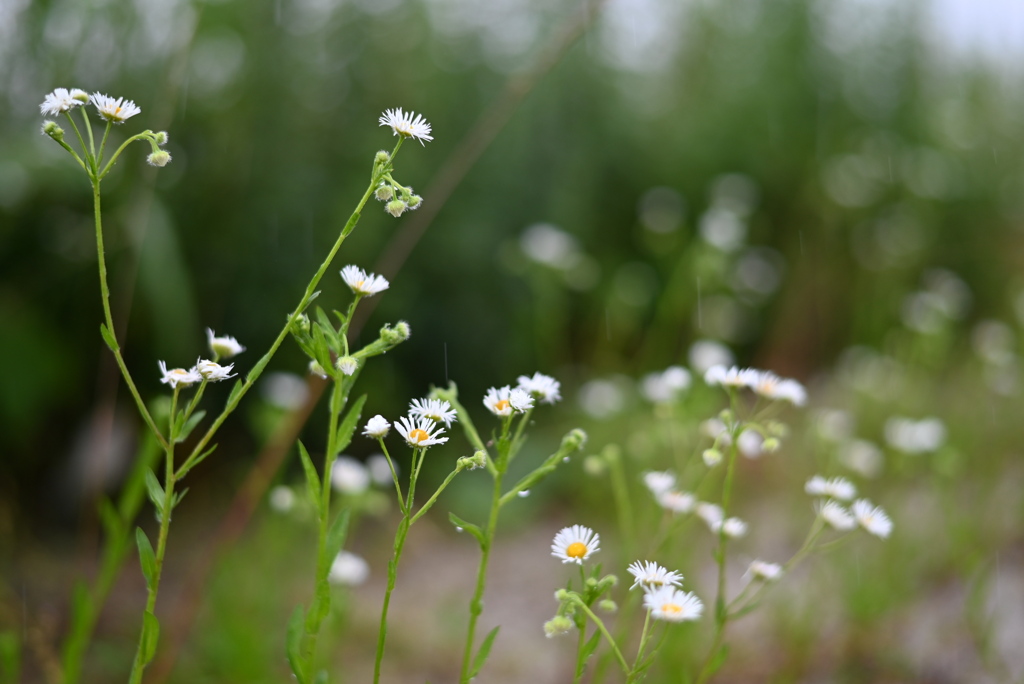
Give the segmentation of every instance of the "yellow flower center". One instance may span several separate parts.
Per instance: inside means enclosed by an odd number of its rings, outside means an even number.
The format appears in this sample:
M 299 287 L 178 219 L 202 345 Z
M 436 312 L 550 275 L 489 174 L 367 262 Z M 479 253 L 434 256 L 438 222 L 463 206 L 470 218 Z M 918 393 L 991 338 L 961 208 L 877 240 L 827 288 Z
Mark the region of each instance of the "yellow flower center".
M 408 437 L 409 441 L 413 442 L 420 443 L 429 439 L 429 436 L 427 432 L 421 429 L 417 428 L 410 431 Z
M 581 542 L 574 542 L 568 546 L 565 554 L 571 558 L 583 558 L 587 552 L 587 548 L 585 544 Z
M 183 369 L 179 368 L 178 369 L 174 369 L 170 371 L 170 375 L 171 374 L 178 376 L 182 376 L 187 375 L 187 371 Z
M 510 405 L 510 401 L 503 399 L 496 402 L 494 406 L 495 411 L 502 411 L 508 409 Z
M 661 608 L 661 612 L 669 614 L 678 614 L 682 612 L 682 607 L 677 604 L 671 603 L 666 603 Z

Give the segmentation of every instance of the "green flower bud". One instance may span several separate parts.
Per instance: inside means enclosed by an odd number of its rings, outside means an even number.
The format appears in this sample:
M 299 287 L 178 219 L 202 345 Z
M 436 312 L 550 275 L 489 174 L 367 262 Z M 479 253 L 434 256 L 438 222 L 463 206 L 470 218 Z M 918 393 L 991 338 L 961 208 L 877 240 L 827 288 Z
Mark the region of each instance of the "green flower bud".
M 565 603 L 571 599 L 571 592 L 565 589 L 558 589 L 555 593 L 555 599 L 561 603 Z
M 154 134 L 153 137 L 154 142 L 158 145 L 161 146 L 165 145 L 168 141 L 169 137 L 167 132 L 161 131 Z
M 762 442 L 761 446 L 761 450 L 767 453 L 772 453 L 776 451 L 780 448 L 781 444 L 778 438 L 773 437 L 769 437 Z
M 566 434 L 562 439 L 561 448 L 564 450 L 578 450 L 583 447 L 587 439 L 587 434 L 582 430 L 577 427 Z
M 293 334 L 304 334 L 308 335 L 310 331 L 310 320 L 307 314 L 301 314 L 292 322 Z
M 717 448 L 708 448 L 701 455 L 706 466 L 710 468 L 719 464 L 723 459 L 723 455 Z
M 71 95 L 72 99 L 85 104 L 89 103 L 89 94 L 79 89 L 71 89 Z
M 401 216 L 407 210 L 407 204 L 400 199 L 394 199 L 387 203 L 385 208 L 388 213 L 395 217 Z
M 171 160 L 171 155 L 163 150 L 159 150 L 150 154 L 147 158 L 147 162 L 151 165 L 158 167 L 165 167 Z
M 570 618 L 565 616 L 557 616 L 544 623 L 544 630 L 546 637 L 550 638 L 566 634 L 572 631 L 574 624 Z
M 407 203 L 409 209 L 414 210 L 420 207 L 423 200 L 421 196 L 413 194 L 408 198 Z
M 477 451 L 470 457 L 463 457 L 458 459 L 457 464 L 457 468 L 460 470 L 473 470 L 484 467 L 487 461 L 487 456 L 485 451 Z
M 594 455 L 589 455 L 583 461 L 583 469 L 586 474 L 596 477 L 604 475 L 607 470 L 607 464 L 605 460 L 598 456 Z
M 311 360 L 309 364 L 309 372 L 318 376 L 324 379 L 328 377 L 326 372 L 322 366 L 315 360 Z
M 64 131 L 55 121 L 47 120 L 43 123 L 41 132 L 59 142 L 63 140 L 64 136 Z
M 376 152 L 375 159 L 375 163 L 380 164 L 388 163 L 391 159 L 389 153 L 383 150 Z
M 599 602 L 598 607 L 603 611 L 612 614 L 617 612 L 617 606 L 616 602 L 610 599 L 606 599 Z
M 351 356 L 344 356 L 338 358 L 335 364 L 335 367 L 346 376 L 351 376 L 358 368 L 358 360 Z
M 393 199 L 394 193 L 392 186 L 383 183 L 377 187 L 374 194 L 376 199 L 380 201 L 389 201 Z

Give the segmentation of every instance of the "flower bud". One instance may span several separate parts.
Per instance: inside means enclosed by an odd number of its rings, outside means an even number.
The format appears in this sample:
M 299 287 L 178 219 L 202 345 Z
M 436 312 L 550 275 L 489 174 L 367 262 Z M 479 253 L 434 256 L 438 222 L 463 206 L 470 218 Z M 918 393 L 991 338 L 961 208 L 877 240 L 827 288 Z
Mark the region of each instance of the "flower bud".
M 327 374 L 323 367 L 315 360 L 311 360 L 309 364 L 309 373 L 317 375 L 323 379 L 327 379 Z
M 598 607 L 604 612 L 612 614 L 617 612 L 617 606 L 616 602 L 610 599 L 606 599 L 599 602 Z
M 344 356 L 338 358 L 335 364 L 336 368 L 346 376 L 351 376 L 358 368 L 358 360 L 351 356 Z
M 375 158 L 375 162 L 379 164 L 383 164 L 389 162 L 391 158 L 388 152 L 381 150 L 376 153 Z
M 404 321 L 399 321 L 393 328 L 386 324 L 380 331 L 380 339 L 390 346 L 394 346 L 409 339 L 411 332 L 409 325 Z
M 570 600 L 571 594 L 568 590 L 564 589 L 558 589 L 555 593 L 555 599 L 561 603 L 565 603 L 565 602 Z
M 566 634 L 573 630 L 574 625 L 573 620 L 565 616 L 556 616 L 543 624 L 546 637 L 550 638 Z
M 153 140 L 157 145 L 162 146 L 167 143 L 169 138 L 168 133 L 164 131 L 161 131 L 153 134 Z
M 158 167 L 165 167 L 172 159 L 170 154 L 163 150 L 159 150 L 150 154 L 147 158 L 147 162 L 151 165 Z
M 400 199 L 394 199 L 386 204 L 385 208 L 388 213 L 395 217 L 401 216 L 407 208 L 407 204 Z
M 308 315 L 304 314 L 300 314 L 292 323 L 292 332 L 295 334 L 303 334 L 308 335 L 310 331 L 310 321 Z
M 762 442 L 761 446 L 761 450 L 767 453 L 772 453 L 776 451 L 780 448 L 780 440 L 774 437 L 769 437 Z
M 424 199 L 421 196 L 413 194 L 407 200 L 407 205 L 410 210 L 414 210 L 420 207 Z
M 594 455 L 589 455 L 583 461 L 583 469 L 586 474 L 596 477 L 601 476 L 607 471 L 607 464 L 605 460 L 598 456 Z
M 563 450 L 578 450 L 583 447 L 587 439 L 587 434 L 582 430 L 578 428 L 574 428 L 563 437 L 561 445 Z
M 55 121 L 47 120 L 43 122 L 42 133 L 50 137 L 59 142 L 63 140 L 64 135 L 64 131 Z
M 386 184 L 382 184 L 377 187 L 374 194 L 377 200 L 382 201 L 389 201 L 393 199 L 394 193 L 392 186 Z
M 477 451 L 470 457 L 462 457 L 457 460 L 457 468 L 460 470 L 473 470 L 484 467 L 486 464 L 486 452 L 482 451 Z
M 76 88 L 71 90 L 71 97 L 75 100 L 84 104 L 87 104 L 89 101 L 89 95 L 85 91 Z
M 722 462 L 723 456 L 719 450 L 714 448 L 708 448 L 701 455 L 706 466 L 710 468 L 715 466 Z

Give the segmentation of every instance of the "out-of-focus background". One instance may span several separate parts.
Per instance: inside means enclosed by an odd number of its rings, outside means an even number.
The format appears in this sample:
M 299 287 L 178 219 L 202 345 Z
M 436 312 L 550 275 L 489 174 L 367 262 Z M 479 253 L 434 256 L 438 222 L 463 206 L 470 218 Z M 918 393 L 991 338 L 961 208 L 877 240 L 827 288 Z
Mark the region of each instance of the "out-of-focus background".
M 363 373 L 368 413 L 398 416 L 409 399 L 452 380 L 475 411 L 484 390 L 538 369 L 562 380 L 564 401 L 536 420 L 534 448 L 549 451 L 570 426 L 588 430 L 592 456 L 614 443 L 635 475 L 661 467 L 660 416 L 645 397 L 641 377 L 672 365 L 689 366 L 697 379 L 713 353 L 807 382 L 810 407 L 785 414 L 794 434 L 784 452 L 747 463 L 740 514 L 777 522 L 745 552 L 767 554 L 796 543 L 810 510 L 801 482 L 820 468 L 843 468 L 897 519 L 893 540 L 861 540 L 806 571 L 821 593 L 791 585 L 752 622 L 739 624 L 722 681 L 1013 681 L 1024 673 L 1019 646 L 1024 640 L 1024 481 L 1019 436 L 1024 234 L 1024 8 L 1007 0 L 610 0 L 589 5 L 569 0 L 90 0 L 0 0 L 0 630 L 18 638 L 24 682 L 52 682 L 72 583 L 95 572 L 98 500 L 117 492 L 137 450 L 142 427 L 97 331 L 101 318 L 89 184 L 67 155 L 39 131 L 38 102 L 56 86 L 130 97 L 143 111 L 113 134 L 167 129 L 173 162 L 163 170 L 145 166 L 143 149 L 129 149 L 103 187 L 113 303 L 129 365 L 146 399 L 161 395 L 157 359 L 186 366 L 205 350 L 205 327 L 236 336 L 249 350 L 236 363 L 245 372 L 271 341 L 366 186 L 373 153 L 394 143 L 376 117 L 398 105 L 426 115 L 436 140 L 402 147 L 395 177 L 433 202 L 431 184 L 471 164 L 421 238 L 373 203 L 323 283 L 321 301 L 340 310 L 348 292 L 335 273 L 346 262 L 387 273 L 393 283 L 368 319 L 364 342 L 385 322 L 406 319 L 414 336 Z M 196 625 L 162 676 L 181 682 L 283 681 L 283 621 L 308 590 L 311 525 L 260 503 L 253 523 L 211 571 Z M 609 482 L 572 464 L 510 517 L 504 559 L 529 568 L 496 577 L 493 604 L 505 623 L 492 681 L 567 681 L 571 646 L 537 638 L 561 577 L 545 549 L 562 523 L 616 524 L 604 506 Z M 221 432 L 217 456 L 197 469 L 172 534 L 166 605 L 172 605 L 189 566 L 282 416 L 306 395 L 305 358 L 289 340 L 270 366 L 272 373 Z M 437 607 L 409 605 L 412 624 L 396 626 L 393 674 L 447 681 L 461 633 L 461 616 L 476 555 L 439 515 L 410 553 L 407 593 L 429 577 L 444 613 L 438 641 L 416 635 L 439 621 Z M 337 669 L 351 681 L 365 679 L 366 624 L 372 627 L 394 520 L 381 499 L 372 501 L 355 542 L 371 562 L 370 583 L 339 595 Z M 131 557 L 99 624 L 84 681 L 117 681 L 131 656 L 143 582 Z M 696 391 L 680 405 L 689 448 L 700 450 L 699 423 L 719 410 L 713 394 Z M 478 510 L 483 495 L 464 477 L 444 508 Z M 323 448 L 323 407 L 301 434 L 311 449 Z M 274 481 L 294 485 L 301 471 L 289 457 Z M 477 160 L 469 143 L 480 129 L 495 133 Z M 376 447 L 356 442 L 350 455 L 365 460 Z M 702 549 L 691 557 L 694 578 L 709 556 Z M 564 32 L 583 21 L 585 33 L 570 42 Z M 290 588 L 270 597 L 268 576 Z M 228 394 L 214 387 L 211 409 Z

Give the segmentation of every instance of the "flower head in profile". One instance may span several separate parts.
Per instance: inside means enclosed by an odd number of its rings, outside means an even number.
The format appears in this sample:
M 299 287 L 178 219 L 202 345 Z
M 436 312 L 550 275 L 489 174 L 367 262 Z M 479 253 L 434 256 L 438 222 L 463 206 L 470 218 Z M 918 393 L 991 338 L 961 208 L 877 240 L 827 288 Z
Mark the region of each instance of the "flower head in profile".
M 805 483 L 805 492 L 812 496 L 828 497 L 840 500 L 847 501 L 853 499 L 856 495 L 856 489 L 854 485 L 844 478 L 840 477 L 826 479 L 819 475 L 815 475 Z
M 378 439 L 382 438 L 386 436 L 391 426 L 389 422 L 381 415 L 376 415 L 368 420 L 363 431 L 363 435 L 371 438 Z
M 660 588 L 666 586 L 679 586 L 683 580 L 683 576 L 675 571 L 670 571 L 654 562 L 646 561 L 636 561 L 626 569 L 635 578 L 634 584 L 630 588 L 641 586 L 645 591 Z
M 165 362 L 161 360 L 158 363 L 162 376 L 161 383 L 166 384 L 173 388 L 182 387 L 186 387 L 195 383 L 202 381 L 203 378 L 196 368 L 187 369 L 177 368 L 168 370 Z
M 720 529 L 724 519 L 724 513 L 722 508 L 715 504 L 707 502 L 698 502 L 695 507 L 696 514 L 706 523 L 711 531 L 717 533 Z
M 749 566 L 747 573 L 755 579 L 767 582 L 775 581 L 781 577 L 783 570 L 781 566 L 777 564 L 754 559 Z
M 56 88 L 55 90 L 45 96 L 43 103 L 40 104 L 40 110 L 43 115 L 55 116 L 88 102 L 88 96 L 84 91 L 77 89 Z
M 91 95 L 91 102 L 96 108 L 100 116 L 110 122 L 116 124 L 121 124 L 129 118 L 140 113 L 141 109 L 132 101 L 121 98 L 116 99 L 98 92 Z
M 891 533 L 893 526 L 892 521 L 881 507 L 874 506 L 869 500 L 859 499 L 852 504 L 852 513 L 858 524 L 870 533 L 880 538 L 887 538 Z
M 665 586 L 644 595 L 644 606 L 655 619 L 673 622 L 690 621 L 699 619 L 703 610 L 703 604 L 697 596 L 689 592 L 684 592 L 672 586 Z
M 343 280 L 355 294 L 366 296 L 371 296 L 389 288 L 389 282 L 382 276 L 368 273 L 354 265 L 348 265 L 343 268 L 340 273 Z
M 599 551 L 599 535 L 587 527 L 580 525 L 574 525 L 562 529 L 556 535 L 551 546 L 552 555 L 562 560 L 563 563 L 576 563 L 580 565 L 594 553 Z
M 676 490 L 668 490 L 656 495 L 657 503 L 664 509 L 671 512 L 684 514 L 692 512 L 698 503 L 696 498 L 692 493 Z
M 847 509 L 833 500 L 829 500 L 820 506 L 820 515 L 827 524 L 836 529 L 844 531 L 852 529 L 857 523 L 854 518 Z
M 705 383 L 710 386 L 741 387 L 746 386 L 747 382 L 747 370 L 734 366 L 727 368 L 721 365 L 714 365 L 705 372 L 704 379 Z
M 806 402 L 807 395 L 803 385 L 794 380 L 781 378 L 770 371 L 759 371 L 751 369 L 747 377 L 747 386 L 756 393 L 770 400 L 781 400 L 788 401 L 797 406 L 803 406 Z
M 536 372 L 532 377 L 524 376 L 518 376 L 518 387 L 526 392 L 541 403 L 552 404 L 560 400 L 560 383 L 552 377 Z
M 206 330 L 209 348 L 214 356 L 219 359 L 227 359 L 237 355 L 245 351 L 245 347 L 240 344 L 235 337 L 227 336 L 217 336 L 212 329 L 208 328 Z
M 425 141 L 432 141 L 431 126 L 422 115 L 418 115 L 413 112 L 405 112 L 400 108 L 386 110 L 379 119 L 380 125 L 391 127 L 395 135 L 405 138 L 411 137 L 420 141 L 422 146 Z
M 409 415 L 419 418 L 428 418 L 436 423 L 444 423 L 446 427 L 450 427 L 451 423 L 457 420 L 457 414 L 448 401 L 436 399 L 414 399 L 410 404 Z
M 213 382 L 225 380 L 235 376 L 231 372 L 233 368 L 233 363 L 226 366 L 222 366 L 214 361 L 201 359 L 197 361 L 195 369 L 200 375 L 208 381 Z
M 676 477 L 671 471 L 648 471 L 643 474 L 644 485 L 656 496 L 664 493 L 672 489 L 676 483 Z
M 444 428 L 438 427 L 436 423 L 428 418 L 401 417 L 395 424 L 395 428 L 406 440 L 409 445 L 414 448 L 423 448 L 447 442 L 448 437 L 440 437 L 444 432 Z

